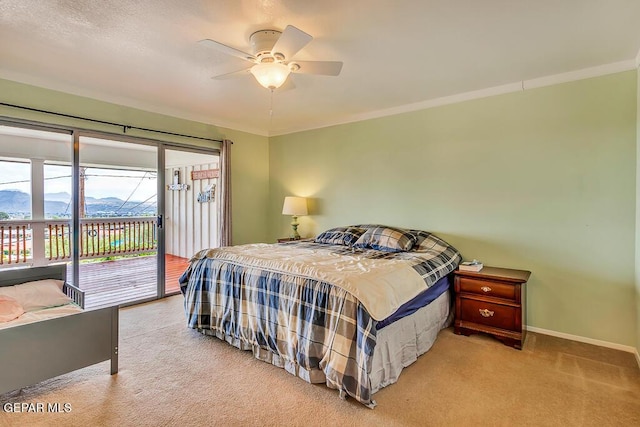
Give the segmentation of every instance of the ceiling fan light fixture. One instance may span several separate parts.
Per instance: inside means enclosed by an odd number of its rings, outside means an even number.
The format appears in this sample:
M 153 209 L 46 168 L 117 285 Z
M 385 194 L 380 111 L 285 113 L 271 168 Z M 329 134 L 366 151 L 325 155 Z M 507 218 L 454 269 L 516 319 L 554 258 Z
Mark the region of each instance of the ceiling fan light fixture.
M 271 63 L 263 63 L 257 64 L 251 67 L 250 71 L 259 83 L 264 87 L 268 89 L 277 89 L 285 82 L 290 72 L 289 68 L 281 62 L 273 62 Z

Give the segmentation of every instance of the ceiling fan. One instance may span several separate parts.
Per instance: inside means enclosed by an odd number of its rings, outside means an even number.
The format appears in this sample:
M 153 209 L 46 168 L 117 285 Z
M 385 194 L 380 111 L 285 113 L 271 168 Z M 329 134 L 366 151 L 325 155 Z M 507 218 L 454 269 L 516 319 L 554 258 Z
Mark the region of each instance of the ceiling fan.
M 198 43 L 253 63 L 250 67 L 237 71 L 216 76 L 215 79 L 223 79 L 252 74 L 262 86 L 273 91 L 283 85 L 290 73 L 314 74 L 319 75 L 336 76 L 340 74 L 343 63 L 338 61 L 297 61 L 293 59 L 296 54 L 314 38 L 310 35 L 289 24 L 283 32 L 275 30 L 260 30 L 252 33 L 249 39 L 253 53 L 248 53 L 234 48 L 213 40 L 207 39 L 202 40 Z

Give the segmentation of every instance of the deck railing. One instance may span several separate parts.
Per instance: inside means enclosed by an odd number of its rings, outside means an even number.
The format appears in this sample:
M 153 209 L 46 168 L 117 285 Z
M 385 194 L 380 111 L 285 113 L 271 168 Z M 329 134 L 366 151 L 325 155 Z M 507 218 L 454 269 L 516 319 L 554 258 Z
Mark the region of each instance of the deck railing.
M 15 264 L 27 264 L 44 265 L 52 262 L 71 259 L 71 247 L 72 237 L 70 220 L 10 220 L 0 222 L 0 266 L 7 266 Z M 81 259 L 86 259 L 152 252 L 157 251 L 157 233 L 155 217 L 119 217 L 117 218 L 85 218 L 80 220 L 80 240 L 79 251 Z
M 27 259 L 31 257 L 31 250 L 27 246 L 27 239 L 31 244 L 31 226 L 27 224 L 10 221 L 0 221 L 0 233 L 2 237 L 0 244 L 0 264 L 11 264 L 26 263 Z

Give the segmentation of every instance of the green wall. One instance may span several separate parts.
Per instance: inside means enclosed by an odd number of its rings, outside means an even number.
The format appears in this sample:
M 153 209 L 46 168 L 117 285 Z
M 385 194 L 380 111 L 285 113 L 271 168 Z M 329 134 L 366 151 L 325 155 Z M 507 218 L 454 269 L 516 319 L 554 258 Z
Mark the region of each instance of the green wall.
M 232 165 L 233 242 L 237 244 L 267 240 L 267 203 L 269 183 L 268 146 L 268 139 L 265 137 L 206 124 L 163 115 L 96 100 L 0 79 L 0 102 L 119 123 L 124 123 L 135 126 L 216 139 L 229 139 L 234 141 L 231 155 Z M 51 124 L 56 124 L 120 134 L 122 130 L 116 127 L 60 117 L 41 113 L 31 112 L 0 105 L 0 116 L 38 121 Z M 204 147 L 219 147 L 218 143 L 129 130 L 126 135 L 143 137 Z
M 270 138 L 270 239 L 288 235 L 288 218 L 280 215 L 283 199 L 287 194 L 311 197 L 311 215 L 301 218 L 300 234 L 309 237 L 332 226 L 370 222 L 430 230 L 456 246 L 466 258 L 478 258 L 488 265 L 532 270 L 532 276 L 527 289 L 528 325 L 559 332 L 635 347 L 637 339 L 635 271 L 636 219 L 636 101 L 637 72 L 627 72 L 476 100 L 393 116 Z
M 362 222 L 375 222 L 431 230 L 455 245 L 468 258 L 477 258 L 489 265 L 528 269 L 534 272 L 528 286 L 528 325 L 536 327 L 640 348 L 640 270 L 633 267 L 640 259 L 640 205 L 636 214 L 636 200 L 640 200 L 640 177 L 635 178 L 640 162 L 640 138 L 637 134 L 638 71 L 623 73 L 450 105 L 389 117 L 270 138 L 199 123 L 0 79 L 0 101 L 162 130 L 234 141 L 232 152 L 234 244 L 269 241 L 289 234 L 289 218 L 280 214 L 285 195 L 310 196 L 311 215 L 301 218 L 300 233 L 309 237 L 329 227 Z M 0 115 L 119 133 L 118 129 L 0 106 Z M 164 136 L 164 140 L 203 146 L 210 143 Z M 150 137 L 154 136 L 129 130 L 128 135 Z

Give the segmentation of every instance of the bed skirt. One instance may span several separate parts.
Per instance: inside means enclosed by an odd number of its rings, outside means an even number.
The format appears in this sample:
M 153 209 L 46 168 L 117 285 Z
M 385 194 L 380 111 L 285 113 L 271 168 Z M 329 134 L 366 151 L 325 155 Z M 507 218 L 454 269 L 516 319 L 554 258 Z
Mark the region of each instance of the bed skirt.
M 429 304 L 414 313 L 395 322 L 378 331 L 375 350 L 373 355 L 370 376 L 372 394 L 384 387 L 397 382 L 402 369 L 416 361 L 419 356 L 427 352 L 433 345 L 440 330 L 451 325 L 453 318 L 450 292 L 445 292 Z
M 452 316 L 450 292 L 445 292 L 430 304 L 378 331 L 370 376 L 372 394 L 384 387 L 397 382 L 402 369 L 416 361 L 418 356 L 428 351 L 434 343 L 439 331 L 449 326 L 452 320 Z M 197 329 L 205 335 L 213 336 L 226 342 L 239 349 L 252 352 L 255 358 L 282 368 L 291 374 L 311 383 L 326 383 L 328 387 L 333 388 L 332 384 L 326 381 L 326 377 L 323 371 L 319 369 L 308 370 L 295 363 L 257 345 L 251 344 L 217 330 Z M 346 394 L 340 390 L 340 397 L 345 398 Z

